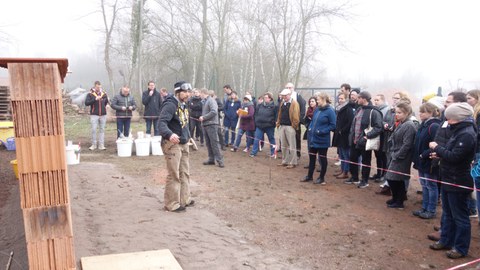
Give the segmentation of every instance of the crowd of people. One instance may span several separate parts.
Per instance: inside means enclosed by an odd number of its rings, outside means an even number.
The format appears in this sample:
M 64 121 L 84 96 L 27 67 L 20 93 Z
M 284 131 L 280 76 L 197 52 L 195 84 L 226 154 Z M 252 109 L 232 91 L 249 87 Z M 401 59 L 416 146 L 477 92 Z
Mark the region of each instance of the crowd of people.
M 450 92 L 445 98 L 431 95 L 424 98 L 416 116 L 408 93 L 400 91 L 393 94 L 390 107 L 383 93 L 372 96 L 370 92 L 352 88 L 349 84 L 341 84 L 339 94 L 331 98 L 326 92 L 318 92 L 306 101 L 295 89 L 293 83 L 287 83 L 275 102 L 274 93 L 265 92 L 256 99 L 248 90 L 242 97 L 229 85 L 225 85 L 223 100 L 207 89 L 195 89 L 183 81 L 175 83 L 173 94 L 157 92 L 154 82 L 149 82 L 147 90 L 143 93 L 142 102 L 145 107 L 146 131 L 149 135 L 153 124 L 154 136 L 162 136 L 162 146 L 167 162 L 168 177 L 165 192 L 165 207 L 167 211 L 181 212 L 194 204 L 189 192 L 189 145 L 198 141 L 207 148 L 208 156 L 203 165 L 218 165 L 219 169 L 225 167 L 223 151 L 239 152 L 245 134 L 245 147 L 242 151 L 254 159 L 265 147 L 269 147 L 268 156 L 273 158 L 281 152 L 281 162 L 277 165 L 291 170 L 298 166 L 301 155 L 301 139 L 306 140 L 308 157 L 307 174 L 299 181 L 322 185 L 327 184 L 328 150 L 335 146 L 340 168 L 331 175 L 347 184 L 354 185 L 361 189 L 368 188 L 370 180 L 380 184 L 376 194 L 390 196 L 385 205 L 392 209 L 404 209 L 410 182 L 412 165 L 418 172 L 422 198 L 421 208 L 413 210 L 411 215 L 424 219 L 433 219 L 437 217 L 437 207 L 441 201 L 442 213 L 437 232 L 427 236 L 435 242 L 429 246 L 434 250 L 447 250 L 446 256 L 453 259 L 462 258 L 468 254 L 471 235 L 470 217 L 477 216 L 480 200 L 473 199 L 471 191 L 480 186 L 480 145 L 478 141 L 478 126 L 480 122 L 480 90 Z M 110 103 L 116 111 L 118 138 L 129 133 L 130 118 L 137 105 L 126 86 L 110 101 L 102 90 L 100 83 L 96 82 L 84 104 L 91 106 L 92 144 L 89 150 L 105 149 L 103 135 L 106 119 L 106 105 Z M 313 180 L 318 159 L 319 175 Z M 100 123 L 100 137 L 96 139 L 96 129 Z M 372 153 L 375 154 L 376 166 L 372 166 Z M 302 125 L 305 131 L 302 137 Z M 335 98 L 336 107 L 332 105 Z

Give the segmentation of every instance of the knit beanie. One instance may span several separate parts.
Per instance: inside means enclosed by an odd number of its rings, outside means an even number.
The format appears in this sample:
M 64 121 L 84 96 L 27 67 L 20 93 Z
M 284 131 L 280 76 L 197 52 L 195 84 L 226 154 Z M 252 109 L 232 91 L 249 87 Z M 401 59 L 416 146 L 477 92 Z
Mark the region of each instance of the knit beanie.
M 445 117 L 449 120 L 453 120 L 462 121 L 468 118 L 473 116 L 473 110 L 471 106 L 467 103 L 465 102 L 462 102 L 458 103 L 454 103 L 449 106 L 445 109 Z

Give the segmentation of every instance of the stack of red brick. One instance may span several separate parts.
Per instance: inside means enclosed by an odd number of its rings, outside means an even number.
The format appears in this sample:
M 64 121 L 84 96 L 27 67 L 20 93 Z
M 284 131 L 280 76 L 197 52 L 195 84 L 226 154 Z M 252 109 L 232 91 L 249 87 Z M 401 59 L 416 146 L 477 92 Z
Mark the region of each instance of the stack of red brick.
M 20 186 L 21 204 L 24 219 L 29 263 L 29 269 L 76 269 L 72 225 L 68 187 L 68 179 L 64 141 L 63 111 L 61 97 L 61 85 L 69 62 L 65 59 L 29 59 L 22 61 L 22 59 L 0 59 L 0 66 L 6 63 L 10 76 L 10 91 L 12 111 L 15 129 L 15 137 Z

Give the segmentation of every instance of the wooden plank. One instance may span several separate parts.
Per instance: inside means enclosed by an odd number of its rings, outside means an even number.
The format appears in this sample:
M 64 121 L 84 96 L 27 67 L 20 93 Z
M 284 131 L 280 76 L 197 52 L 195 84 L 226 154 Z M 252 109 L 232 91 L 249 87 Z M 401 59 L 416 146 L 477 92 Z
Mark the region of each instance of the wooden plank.
M 182 270 L 180 265 L 172 254 L 169 249 L 162 249 L 164 250 L 159 250 L 140 252 L 117 254 L 97 256 L 87 257 L 81 257 L 82 270 L 95 270 L 99 269 L 106 270 L 142 270 L 153 269 L 176 270 Z

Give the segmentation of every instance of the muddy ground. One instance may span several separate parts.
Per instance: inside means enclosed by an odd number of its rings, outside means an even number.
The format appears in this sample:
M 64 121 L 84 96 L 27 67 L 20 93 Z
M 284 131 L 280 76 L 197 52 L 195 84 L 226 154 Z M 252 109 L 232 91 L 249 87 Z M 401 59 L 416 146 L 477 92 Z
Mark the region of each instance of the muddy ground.
M 113 138 L 105 151 L 87 151 L 88 143 L 83 143 L 80 165 L 69 165 L 70 194 L 77 261 L 86 256 L 169 248 L 184 269 L 444 269 L 473 260 L 480 255 L 478 219 L 472 219 L 472 238 L 470 254 L 467 258 L 454 261 L 445 257 L 444 252 L 429 250 L 426 236 L 439 221 L 439 217 L 433 220 L 422 220 L 410 214 L 419 207 L 421 195 L 415 194 L 419 183 L 412 181 L 405 210 L 389 210 L 384 203 L 389 197 L 374 194 L 378 184 L 371 183 L 367 189 L 359 189 L 331 176 L 338 167 L 333 164 L 334 148 L 329 151 L 330 158 L 325 187 L 298 182 L 307 173 L 303 167 L 308 162 L 305 150 L 298 167 L 290 170 L 276 165 L 281 161 L 269 158 L 264 150 L 254 159 L 242 152 L 225 151 L 225 168 L 201 165 L 208 155 L 204 147 L 190 154 L 192 191 L 196 204 L 183 213 L 171 213 L 163 211 L 163 191 L 166 173 L 162 156 L 119 158 L 117 154 Z M 15 158 L 15 153 L 0 149 L 0 268 L 4 267 L 10 251 L 15 251 L 15 261 L 11 269 L 28 269 L 22 217 L 19 202 L 18 183 L 15 179 L 9 161 Z

